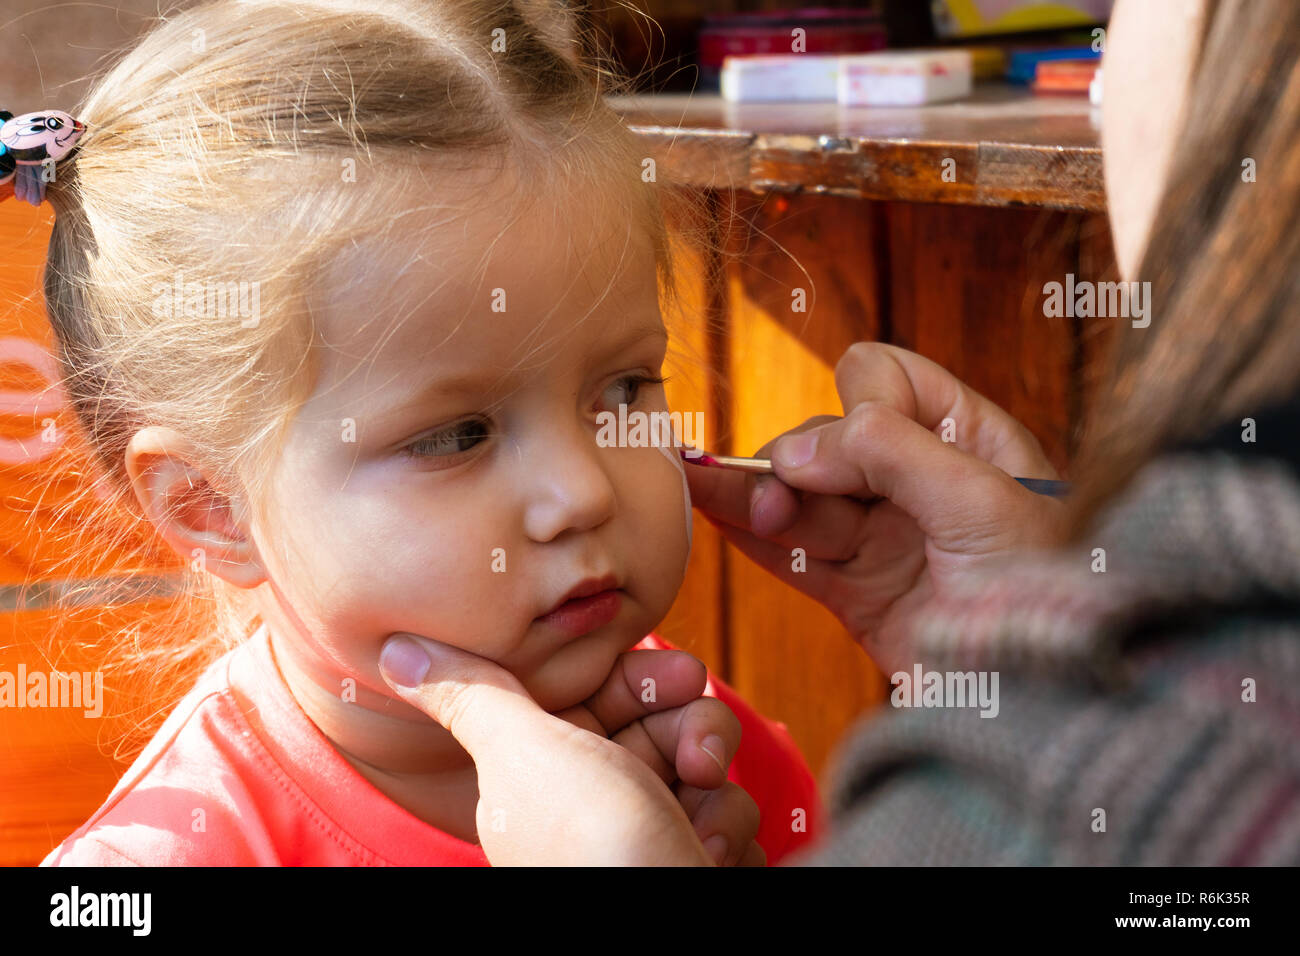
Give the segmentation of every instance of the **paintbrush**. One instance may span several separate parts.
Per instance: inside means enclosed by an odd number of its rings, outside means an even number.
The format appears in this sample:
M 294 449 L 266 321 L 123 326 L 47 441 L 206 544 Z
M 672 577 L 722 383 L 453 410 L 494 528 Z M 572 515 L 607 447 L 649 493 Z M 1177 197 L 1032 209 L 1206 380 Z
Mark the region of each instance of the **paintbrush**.
M 771 459 L 715 455 L 694 448 L 680 447 L 681 458 L 686 462 L 698 465 L 726 468 L 750 473 L 763 474 L 775 473 Z M 1067 481 L 1015 477 L 1015 480 L 1033 492 L 1054 497 L 1063 497 L 1069 494 L 1071 484 Z

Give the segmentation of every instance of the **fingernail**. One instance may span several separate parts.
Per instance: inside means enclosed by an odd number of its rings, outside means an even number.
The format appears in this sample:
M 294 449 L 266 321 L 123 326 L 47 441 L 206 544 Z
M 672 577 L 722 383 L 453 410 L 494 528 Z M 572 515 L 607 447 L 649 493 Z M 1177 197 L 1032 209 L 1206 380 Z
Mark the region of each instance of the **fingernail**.
M 430 666 L 430 660 L 423 648 L 409 638 L 396 637 L 391 639 L 384 645 L 379 662 L 381 671 L 386 679 L 396 684 L 408 687 L 416 687 L 422 682 Z
M 794 468 L 800 467 L 811 461 L 815 455 L 819 435 L 818 431 L 814 430 L 782 438 L 776 445 L 774 449 L 774 457 L 779 458 L 782 464 L 787 467 Z
M 725 836 L 719 834 L 715 834 L 704 841 L 703 845 L 706 851 L 717 865 L 721 866 L 726 857 L 728 846 L 728 842 Z
M 708 735 L 701 742 L 700 747 L 712 758 L 724 775 L 728 772 L 723 759 L 726 752 L 725 742 L 718 735 Z

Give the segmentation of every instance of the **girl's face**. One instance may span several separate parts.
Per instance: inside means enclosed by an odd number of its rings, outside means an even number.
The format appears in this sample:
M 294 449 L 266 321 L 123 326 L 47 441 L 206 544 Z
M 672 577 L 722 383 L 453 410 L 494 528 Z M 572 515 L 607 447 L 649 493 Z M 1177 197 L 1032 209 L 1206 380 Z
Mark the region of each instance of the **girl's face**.
M 682 464 L 673 449 L 598 445 L 598 412 L 667 412 L 663 385 L 639 380 L 660 376 L 668 340 L 658 307 L 655 261 L 650 239 L 627 214 L 603 213 L 593 189 L 544 198 L 508 222 L 510 202 L 487 185 L 474 185 L 451 218 L 445 209 L 406 214 L 402 228 L 337 260 L 338 285 L 320 298 L 321 373 L 317 388 L 293 423 L 274 481 L 275 528 L 254 528 L 254 538 L 270 581 L 260 593 L 265 618 L 316 685 L 335 692 L 353 677 L 361 705 L 397 706 L 376 664 L 384 641 L 396 631 L 417 634 L 495 660 L 518 677 L 543 708 L 554 711 L 579 703 L 601 686 L 618 655 L 650 632 L 665 616 L 679 588 L 688 558 L 690 513 Z M 621 599 L 613 620 L 577 637 L 539 620 L 585 578 L 615 578 Z

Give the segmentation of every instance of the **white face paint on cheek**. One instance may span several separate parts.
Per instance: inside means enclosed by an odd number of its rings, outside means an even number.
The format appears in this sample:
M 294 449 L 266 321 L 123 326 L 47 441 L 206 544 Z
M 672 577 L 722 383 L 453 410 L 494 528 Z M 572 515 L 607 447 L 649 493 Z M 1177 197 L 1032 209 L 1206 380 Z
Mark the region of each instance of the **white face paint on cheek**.
M 657 433 L 653 439 L 660 452 L 664 454 L 679 472 L 681 476 L 685 509 L 685 523 L 688 555 L 692 544 L 693 526 L 692 506 L 688 482 L 684 465 L 677 447 L 673 445 L 673 430 L 666 415 L 661 418 L 651 417 L 651 433 Z

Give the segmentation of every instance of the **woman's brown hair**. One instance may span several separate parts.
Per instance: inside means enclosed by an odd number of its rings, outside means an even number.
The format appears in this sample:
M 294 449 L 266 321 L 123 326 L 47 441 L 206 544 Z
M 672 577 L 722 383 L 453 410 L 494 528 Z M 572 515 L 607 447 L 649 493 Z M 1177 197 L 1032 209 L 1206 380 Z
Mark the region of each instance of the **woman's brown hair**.
M 1210 0 L 1203 24 L 1201 47 L 1170 171 L 1136 280 L 1150 282 L 1152 318 L 1148 328 L 1119 328 L 1091 408 L 1079 458 L 1069 534 L 1073 541 L 1085 536 L 1102 506 L 1126 486 L 1147 461 L 1183 440 L 1199 437 L 1227 422 L 1241 421 L 1300 388 L 1300 108 L 1300 5 L 1290 0 Z

